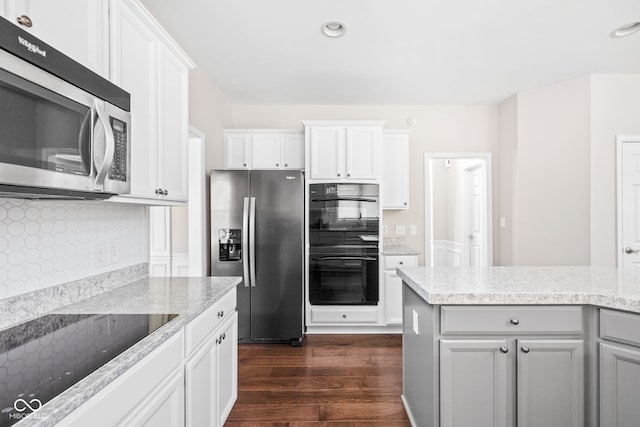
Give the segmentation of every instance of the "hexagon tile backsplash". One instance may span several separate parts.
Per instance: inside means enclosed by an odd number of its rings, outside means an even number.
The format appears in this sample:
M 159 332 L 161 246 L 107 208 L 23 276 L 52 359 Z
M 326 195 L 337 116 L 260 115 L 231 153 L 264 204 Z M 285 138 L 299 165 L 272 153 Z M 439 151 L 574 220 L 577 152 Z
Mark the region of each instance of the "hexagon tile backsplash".
M 0 299 L 6 298 L 141 263 L 148 262 L 148 224 L 146 207 L 117 205 L 106 202 L 76 201 L 40 201 L 0 198 Z M 96 249 L 102 250 L 102 257 L 93 256 Z

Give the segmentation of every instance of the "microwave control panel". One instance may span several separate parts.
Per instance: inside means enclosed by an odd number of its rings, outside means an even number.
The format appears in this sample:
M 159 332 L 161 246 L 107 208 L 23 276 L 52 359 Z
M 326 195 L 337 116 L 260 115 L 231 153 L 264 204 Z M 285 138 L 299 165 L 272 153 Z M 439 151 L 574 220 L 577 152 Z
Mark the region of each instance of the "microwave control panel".
M 115 148 L 112 165 L 109 172 L 109 179 L 127 182 L 127 123 L 124 122 L 112 117 L 111 119 L 111 123 L 115 144 Z

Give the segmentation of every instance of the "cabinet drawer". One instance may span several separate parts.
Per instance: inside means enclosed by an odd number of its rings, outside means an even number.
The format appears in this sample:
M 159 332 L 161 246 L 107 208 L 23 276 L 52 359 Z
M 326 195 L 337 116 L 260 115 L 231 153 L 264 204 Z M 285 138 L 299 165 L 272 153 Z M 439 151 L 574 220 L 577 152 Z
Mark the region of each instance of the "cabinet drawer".
M 395 270 L 399 266 L 418 266 L 418 261 L 417 256 L 412 255 L 408 256 L 384 255 L 384 270 Z
M 188 357 L 203 341 L 214 330 L 235 311 L 236 305 L 236 290 L 235 288 L 185 326 L 185 357 Z
M 348 307 L 320 307 L 316 308 L 311 308 L 311 321 L 318 323 L 339 323 L 343 324 L 354 323 L 377 323 L 378 319 L 378 311 L 377 307 L 360 307 L 356 308 Z
M 583 330 L 583 311 L 581 306 L 442 306 L 441 311 L 441 334 L 535 334 L 539 333 L 550 334 L 580 334 Z
M 640 346 L 640 315 L 610 310 L 600 309 L 600 336 L 604 339 L 616 341 L 633 345 Z

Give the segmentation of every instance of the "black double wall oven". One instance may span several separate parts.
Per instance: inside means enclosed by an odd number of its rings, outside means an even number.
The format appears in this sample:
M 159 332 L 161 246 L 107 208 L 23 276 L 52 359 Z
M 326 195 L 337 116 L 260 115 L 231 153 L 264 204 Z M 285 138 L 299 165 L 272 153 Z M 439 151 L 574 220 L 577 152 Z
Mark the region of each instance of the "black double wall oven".
M 377 184 L 362 184 L 330 183 L 330 184 L 310 184 L 309 207 L 309 299 L 311 305 L 377 305 L 379 300 L 379 190 Z

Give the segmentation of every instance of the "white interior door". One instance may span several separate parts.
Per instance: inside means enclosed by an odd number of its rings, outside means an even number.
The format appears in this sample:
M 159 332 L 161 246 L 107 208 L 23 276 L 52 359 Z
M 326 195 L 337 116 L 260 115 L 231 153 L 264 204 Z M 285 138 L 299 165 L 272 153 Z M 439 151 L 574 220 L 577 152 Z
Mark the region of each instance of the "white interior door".
M 618 137 L 618 229 L 618 250 L 618 268 L 630 271 L 640 272 L 640 136 L 634 137 Z
M 478 164 L 465 170 L 466 207 L 465 212 L 465 233 L 467 266 L 487 266 L 485 243 L 486 235 L 486 217 L 484 204 L 485 196 L 485 191 L 483 183 L 484 174 L 482 164 Z

